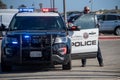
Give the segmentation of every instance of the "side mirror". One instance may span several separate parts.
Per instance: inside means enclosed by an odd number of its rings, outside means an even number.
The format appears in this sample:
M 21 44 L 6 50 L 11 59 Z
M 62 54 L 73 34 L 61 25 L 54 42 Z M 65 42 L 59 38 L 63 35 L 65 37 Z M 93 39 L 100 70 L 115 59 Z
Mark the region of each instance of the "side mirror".
M 69 27 L 68 30 L 71 31 L 80 31 L 80 26 L 71 26 L 73 27 Z
M 99 28 L 100 28 L 100 23 L 96 24 L 96 27 Z
M 0 31 L 6 31 L 7 30 L 5 25 L 3 24 L 1 24 L 0 29 Z
M 68 25 L 68 27 L 72 27 L 73 25 L 73 23 L 69 22 Z
M 0 36 L 4 36 L 5 35 L 7 30 L 9 29 L 7 28 L 6 27 L 4 24 L 1 24 L 0 29 Z

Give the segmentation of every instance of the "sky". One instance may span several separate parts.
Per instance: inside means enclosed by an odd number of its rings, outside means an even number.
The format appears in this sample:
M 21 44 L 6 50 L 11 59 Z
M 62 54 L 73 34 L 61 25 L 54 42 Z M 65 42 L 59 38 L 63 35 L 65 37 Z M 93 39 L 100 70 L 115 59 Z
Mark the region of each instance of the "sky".
M 102 10 L 106 9 L 110 10 L 108 9 L 115 9 L 115 5 L 116 7 L 117 5 L 120 10 L 120 0 L 93 0 L 93 4 L 92 1 L 90 4 L 90 0 L 66 0 L 66 11 L 83 11 L 84 6 L 89 6 L 92 11 Z M 35 8 L 37 9 L 39 8 L 39 4 L 42 3 L 44 8 L 50 8 L 51 6 L 50 1 L 52 0 L 2 0 L 7 6 L 8 9 L 12 4 L 13 6 L 13 8 L 18 8 L 18 5 L 19 7 L 22 3 L 23 4 L 25 5 L 29 8 L 33 7 L 32 4 L 34 4 L 34 9 Z M 55 6 L 58 10 L 59 12 L 63 12 L 63 0 L 55 0 Z

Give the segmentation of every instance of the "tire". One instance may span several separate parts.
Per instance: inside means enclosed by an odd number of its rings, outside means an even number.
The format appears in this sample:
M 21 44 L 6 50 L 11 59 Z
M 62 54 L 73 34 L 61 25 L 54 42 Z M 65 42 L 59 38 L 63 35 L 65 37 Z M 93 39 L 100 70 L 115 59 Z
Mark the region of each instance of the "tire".
M 63 64 L 62 67 L 63 70 L 71 70 L 71 57 L 70 55 L 69 60 L 67 64 Z
M 117 35 L 120 36 L 120 27 L 117 27 L 114 32 L 116 36 Z
M 12 66 L 9 65 L 8 66 L 6 62 L 2 61 L 1 62 L 1 68 L 2 72 L 8 72 L 12 70 Z

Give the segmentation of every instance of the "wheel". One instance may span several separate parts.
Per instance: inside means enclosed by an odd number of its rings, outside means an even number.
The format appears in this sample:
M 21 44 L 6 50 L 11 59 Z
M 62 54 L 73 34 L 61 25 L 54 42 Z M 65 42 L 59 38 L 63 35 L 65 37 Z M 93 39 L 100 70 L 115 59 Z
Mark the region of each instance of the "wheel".
M 62 68 L 64 70 L 70 70 L 71 68 L 71 61 L 68 62 L 68 63 L 64 65 L 63 63 Z
M 7 65 L 7 63 L 3 61 L 1 61 L 1 68 L 2 72 L 7 72 L 11 71 L 12 67 L 13 66 Z
M 120 33 L 120 27 L 117 27 L 115 30 L 115 35 L 118 35 L 119 37 Z
M 71 68 L 71 55 L 69 58 L 69 62 L 67 64 L 63 64 L 62 67 L 63 70 L 70 70 Z

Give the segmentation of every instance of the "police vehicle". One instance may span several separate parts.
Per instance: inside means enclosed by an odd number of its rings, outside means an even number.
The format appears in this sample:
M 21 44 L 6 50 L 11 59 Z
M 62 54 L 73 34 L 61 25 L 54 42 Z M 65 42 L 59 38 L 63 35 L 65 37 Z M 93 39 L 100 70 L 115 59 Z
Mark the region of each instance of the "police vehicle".
M 62 64 L 62 69 L 65 70 L 69 70 L 71 69 L 71 54 L 73 54 L 72 57 L 74 57 L 74 59 L 81 58 L 91 58 L 96 57 L 97 48 L 98 40 L 98 28 L 95 28 L 96 24 L 95 21 L 95 16 L 91 15 L 90 15 L 86 18 L 90 19 L 89 18 L 91 19 L 90 25 L 88 25 L 93 27 L 90 29 L 82 30 L 79 25 L 78 26 L 76 21 L 76 26 L 73 26 L 68 28 L 65 23 L 60 14 L 55 12 L 38 12 L 40 13 L 34 12 L 20 12 L 22 13 L 17 13 L 13 18 L 8 28 L 7 29 L 2 27 L 1 29 L 2 31 L 6 31 L 6 34 L 2 40 L 1 51 L 1 67 L 2 71 L 9 71 L 11 70 L 13 65 L 32 65 L 45 64 L 49 65 L 54 64 L 52 65 L 58 64 Z M 87 17 L 83 16 L 83 18 L 80 18 L 80 20 L 86 23 L 85 19 L 83 19 Z M 80 54 L 80 55 L 78 54 L 79 52 Z M 92 26 L 91 24 L 92 22 Z

